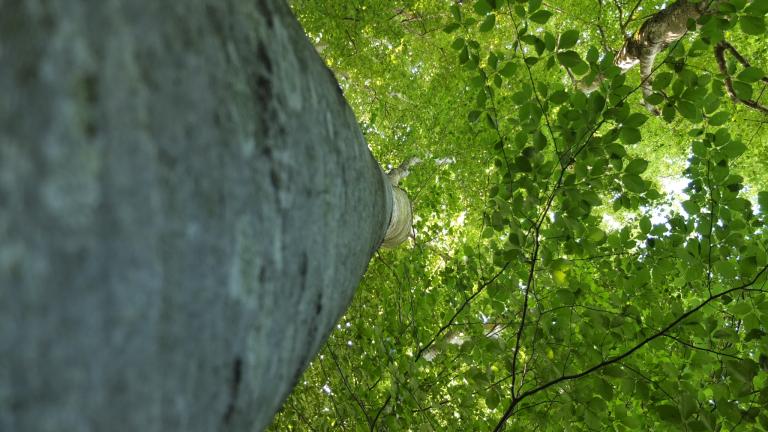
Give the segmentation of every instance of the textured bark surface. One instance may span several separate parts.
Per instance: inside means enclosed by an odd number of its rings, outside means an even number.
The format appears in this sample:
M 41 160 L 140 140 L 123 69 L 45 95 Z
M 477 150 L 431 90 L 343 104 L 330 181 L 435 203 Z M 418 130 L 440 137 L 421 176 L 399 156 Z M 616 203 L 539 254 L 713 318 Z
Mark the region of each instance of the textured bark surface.
M 688 20 L 695 20 L 710 9 L 715 2 L 704 0 L 697 3 L 692 3 L 687 0 L 678 0 L 644 21 L 639 29 L 626 39 L 624 44 L 614 58 L 614 63 L 624 74 L 639 63 L 643 94 L 646 99 L 652 94 L 652 81 L 651 77 L 656 56 L 670 45 L 683 37 L 687 32 L 687 26 Z M 583 92 L 589 93 L 597 89 L 605 78 L 601 75 L 589 83 L 576 81 L 576 87 Z M 646 107 L 651 113 L 658 114 L 658 110 L 653 105 L 646 103 Z
M 707 2 L 692 3 L 687 0 L 677 0 L 676 2 L 666 7 L 646 20 L 636 32 L 626 40 L 622 48 L 614 59 L 614 63 L 625 72 L 639 63 L 643 94 L 646 99 L 652 94 L 652 82 L 651 77 L 656 56 L 671 44 L 677 41 L 686 34 L 688 20 L 697 20 L 704 10 Z M 646 102 L 645 107 L 651 112 L 658 115 L 658 109 Z
M 345 308 L 389 222 L 389 192 L 337 84 L 306 39 L 287 7 L 280 1 L 195 0 L 183 1 L 0 0 L 0 299 L 0 431 L 251 431 L 264 429 Z

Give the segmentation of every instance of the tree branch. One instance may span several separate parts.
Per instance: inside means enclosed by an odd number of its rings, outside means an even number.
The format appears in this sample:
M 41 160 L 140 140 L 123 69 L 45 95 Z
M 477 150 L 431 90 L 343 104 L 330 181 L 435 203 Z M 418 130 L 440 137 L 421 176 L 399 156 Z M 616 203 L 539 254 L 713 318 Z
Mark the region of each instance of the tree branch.
M 626 28 L 630 21 L 631 21 L 634 14 L 637 10 L 641 4 L 643 0 L 638 0 L 635 5 L 631 10 L 624 21 L 620 22 L 620 25 L 622 34 L 626 34 Z
M 372 427 L 372 421 L 365 408 L 361 401 L 357 395 L 352 389 L 338 361 L 338 359 L 330 344 L 326 346 L 337 369 L 342 379 L 342 381 L 347 390 L 351 395 L 354 400 L 357 404 L 366 420 L 367 424 Z
M 518 403 L 528 397 L 559 383 L 577 379 L 583 377 L 607 366 L 620 361 L 629 356 L 650 342 L 666 334 L 670 330 L 687 318 L 700 310 L 711 302 L 736 291 L 757 292 L 765 293 L 765 290 L 757 289 L 749 289 L 768 269 L 768 265 L 762 268 L 750 281 L 742 285 L 728 289 L 718 294 L 711 296 L 695 307 L 684 313 L 660 330 L 642 341 L 623 353 L 619 355 L 603 361 L 581 372 L 569 375 L 565 375 L 534 388 L 524 392 L 518 396 L 514 397 L 497 425 L 494 429 L 494 432 L 501 431 L 505 423 L 511 416 Z
M 508 261 L 500 271 L 495 274 L 492 278 L 480 285 L 476 291 L 471 296 L 466 299 L 449 320 L 449 321 L 440 328 L 427 344 L 424 345 L 418 352 L 414 360 L 415 361 L 421 358 L 422 354 L 431 346 L 444 331 L 450 327 L 458 316 L 469 303 L 475 298 L 489 285 L 493 282 L 508 268 L 512 261 Z
M 721 352 L 702 347 L 697 346 L 682 340 L 674 336 L 665 334 L 664 336 L 673 340 L 683 345 L 692 349 L 699 350 L 711 353 L 719 356 L 723 356 L 731 358 L 742 361 L 745 359 L 736 356 Z
M 714 53 L 720 72 L 724 75 L 724 79 L 726 90 L 732 101 L 742 104 L 765 114 L 768 114 L 768 107 L 765 106 L 752 99 L 743 99 L 736 95 L 733 85 L 732 78 L 727 69 L 724 55 L 726 51 L 730 52 L 743 66 L 750 67 L 749 62 L 729 43 L 725 41 L 721 41 L 714 49 Z M 768 77 L 763 77 L 761 81 L 768 82 Z

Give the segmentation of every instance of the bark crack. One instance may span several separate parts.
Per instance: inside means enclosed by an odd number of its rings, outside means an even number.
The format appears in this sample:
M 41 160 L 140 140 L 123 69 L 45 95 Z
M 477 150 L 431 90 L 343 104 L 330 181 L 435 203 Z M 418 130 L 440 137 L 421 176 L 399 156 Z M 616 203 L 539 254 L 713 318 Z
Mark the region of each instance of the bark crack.
M 233 362 L 232 367 L 232 373 L 229 390 L 230 390 L 229 401 L 225 412 L 222 419 L 224 425 L 229 425 L 235 412 L 239 391 L 240 385 L 242 378 L 242 360 L 240 357 L 236 357 Z

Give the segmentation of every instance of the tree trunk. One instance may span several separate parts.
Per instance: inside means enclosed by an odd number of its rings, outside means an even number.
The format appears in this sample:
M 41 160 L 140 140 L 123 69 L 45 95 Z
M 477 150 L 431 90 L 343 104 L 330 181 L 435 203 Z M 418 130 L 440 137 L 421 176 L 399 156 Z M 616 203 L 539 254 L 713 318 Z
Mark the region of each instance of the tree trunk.
M 369 260 L 384 238 L 392 207 L 391 187 L 371 154 L 333 76 L 322 63 L 284 2 L 266 0 L 166 1 L 0 0 L 0 289 L 0 431 L 251 431 L 265 428 L 350 301 Z

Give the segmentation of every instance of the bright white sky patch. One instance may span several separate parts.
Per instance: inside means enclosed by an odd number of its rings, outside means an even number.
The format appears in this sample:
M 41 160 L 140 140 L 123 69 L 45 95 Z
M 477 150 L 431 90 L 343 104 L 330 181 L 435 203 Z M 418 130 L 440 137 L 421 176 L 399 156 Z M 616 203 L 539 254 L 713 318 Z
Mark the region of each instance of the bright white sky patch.
M 672 204 L 666 208 L 664 213 L 669 213 L 669 210 L 673 210 L 683 215 L 687 216 L 687 214 L 682 207 L 681 203 L 690 197 L 683 191 L 688 185 L 689 181 L 687 178 L 680 176 L 673 176 L 671 177 L 663 177 L 660 182 L 663 191 L 671 200 Z M 652 221 L 653 224 L 661 222 Z
M 603 214 L 602 221 L 603 225 L 610 231 L 616 231 L 620 230 L 624 225 L 620 222 L 613 216 L 609 214 Z

